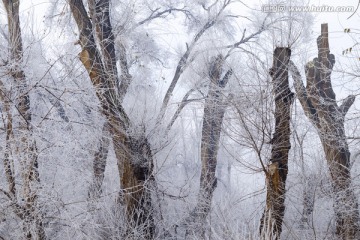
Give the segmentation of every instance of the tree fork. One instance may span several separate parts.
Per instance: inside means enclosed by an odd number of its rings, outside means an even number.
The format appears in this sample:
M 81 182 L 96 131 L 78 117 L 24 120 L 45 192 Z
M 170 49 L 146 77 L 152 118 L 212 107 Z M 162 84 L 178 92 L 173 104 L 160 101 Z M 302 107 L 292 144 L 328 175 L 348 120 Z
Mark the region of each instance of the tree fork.
M 138 227 L 144 229 L 144 238 L 149 239 L 154 239 L 154 223 L 151 198 L 150 184 L 153 180 L 152 175 L 152 169 L 153 160 L 150 145 L 145 135 L 134 137 L 129 134 L 129 129 L 131 124 L 124 109 L 121 104 L 122 97 L 119 96 L 116 80 L 109 69 L 115 70 L 117 66 L 111 65 L 114 61 L 107 53 L 112 54 L 114 50 L 104 49 L 98 49 L 93 33 L 96 26 L 91 22 L 82 0 L 70 0 L 69 3 L 72 14 L 77 24 L 80 34 L 80 43 L 82 50 L 79 56 L 81 61 L 86 69 L 96 91 L 96 94 L 100 102 L 102 111 L 108 122 L 110 135 L 111 134 L 118 165 L 118 169 L 120 177 L 120 185 L 123 190 L 120 202 L 125 205 L 128 222 L 130 227 L 129 229 Z M 106 31 L 98 31 L 102 37 L 106 37 L 107 44 L 100 47 L 113 47 L 113 40 L 111 32 L 111 24 L 106 26 L 97 26 L 102 30 L 106 29 Z M 99 5 L 107 7 L 105 13 L 108 17 L 108 0 L 100 0 Z M 97 24 L 107 24 L 102 21 Z M 102 59 L 101 52 L 105 53 Z
M 335 56 L 330 53 L 328 37 L 328 24 L 321 24 L 321 35 L 317 38 L 318 53 L 318 57 L 307 63 L 305 70 L 307 85 L 305 89 L 299 72 L 295 65 L 291 63 L 296 92 L 305 113 L 317 130 L 322 144 L 328 165 L 331 178 L 334 197 L 334 205 L 336 228 L 336 234 L 342 239 L 350 240 L 359 238 L 359 219 L 358 202 L 352 184 L 350 169 L 350 154 L 346 138 L 344 124 L 345 116 L 351 106 L 355 100 L 355 96 L 350 95 L 343 101 L 342 105 L 338 106 L 331 82 L 331 74 L 335 61 Z

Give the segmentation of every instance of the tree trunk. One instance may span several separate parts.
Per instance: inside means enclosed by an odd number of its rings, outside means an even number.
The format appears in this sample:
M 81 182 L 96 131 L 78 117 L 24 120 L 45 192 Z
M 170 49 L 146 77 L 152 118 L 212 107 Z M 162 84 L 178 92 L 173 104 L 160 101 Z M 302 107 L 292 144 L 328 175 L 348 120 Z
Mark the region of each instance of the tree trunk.
M 152 175 L 152 155 L 150 146 L 145 135 L 137 136 L 130 136 L 130 122 L 121 104 L 122 99 L 119 95 L 118 83 L 116 82 L 117 76 L 114 76 L 116 67 L 113 57 L 113 46 L 114 46 L 111 26 L 107 20 L 99 22 L 95 19 L 95 26 L 90 20 L 81 0 L 69 0 L 71 11 L 79 29 L 80 34 L 80 38 L 79 42 L 82 48 L 80 55 L 80 59 L 87 71 L 96 91 L 97 96 L 100 102 L 102 111 L 108 122 L 109 126 L 109 130 L 114 146 L 115 154 L 117 159 L 120 178 L 120 184 L 123 192 L 120 202 L 126 206 L 126 212 L 129 224 L 128 230 L 141 231 L 143 230 L 145 238 L 152 239 L 154 235 L 154 223 L 151 199 L 150 184 L 153 180 Z M 97 2 L 101 14 L 105 14 L 104 18 L 109 19 L 109 1 L 103 0 Z M 101 51 L 98 50 L 93 33 L 95 28 L 98 38 L 105 40 L 101 45 Z M 106 27 L 101 25 L 106 23 Z
M 217 161 L 217 155 L 219 147 L 220 136 L 223 119 L 227 104 L 225 101 L 223 90 L 232 74 L 232 70 L 228 70 L 226 74 L 222 78 L 224 59 L 222 55 L 218 55 L 211 64 L 209 71 L 210 84 L 208 93 L 205 102 L 202 131 L 201 148 L 201 160 L 202 164 L 200 182 L 200 190 L 198 198 L 198 201 L 189 224 L 188 234 L 195 234 L 199 239 L 204 238 L 205 230 L 205 222 L 209 212 L 210 214 L 212 197 L 217 185 L 216 171 Z
M 303 85 L 300 74 L 295 65 L 291 63 L 296 92 L 305 113 L 317 130 L 318 131 L 328 164 L 331 177 L 334 197 L 334 206 L 336 226 L 336 233 L 342 239 L 358 239 L 359 229 L 359 220 L 358 203 L 351 183 L 350 166 L 350 154 L 346 140 L 344 125 L 344 119 L 347 112 L 355 100 L 355 96 L 349 95 L 343 102 L 341 106 L 337 106 L 336 97 L 331 82 L 331 74 L 335 61 L 335 56 L 330 54 L 328 38 L 328 24 L 321 24 L 321 35 L 317 38 L 318 52 L 318 57 L 314 59 L 307 64 L 305 69 L 307 82 L 306 89 Z
M 95 199 L 99 198 L 102 192 L 102 184 L 103 182 L 106 165 L 106 161 L 108 154 L 110 142 L 109 129 L 108 123 L 106 122 L 103 127 L 102 132 L 102 137 L 99 144 L 99 148 L 98 149 L 94 155 L 93 168 L 93 182 L 89 190 L 88 195 L 90 199 Z
M 145 136 L 142 135 L 135 138 L 131 137 L 128 143 L 128 148 L 131 152 L 131 156 L 124 159 L 120 169 L 121 175 L 121 184 L 123 191 L 123 195 L 119 197 L 125 204 L 129 222 L 130 231 L 143 231 L 143 236 L 147 239 L 153 239 L 155 234 L 154 211 L 152 204 L 151 191 L 154 180 L 152 175 L 153 167 L 153 160 L 150 145 Z M 116 155 L 122 154 L 118 145 L 115 151 Z
M 46 237 L 41 215 L 38 211 L 37 206 L 38 193 L 37 192 L 40 182 L 38 167 L 38 157 L 35 140 L 33 139 L 32 132 L 30 104 L 30 100 L 27 87 L 26 77 L 22 69 L 23 52 L 21 32 L 19 16 L 19 10 L 20 0 L 3 0 L 4 5 L 7 13 L 8 22 L 10 53 L 10 57 L 12 65 L 11 74 L 14 78 L 19 97 L 16 102 L 16 108 L 19 114 L 19 127 L 14 129 L 12 123 L 12 117 L 9 110 L 11 104 L 6 100 L 4 100 L 5 109 L 8 113 L 7 125 L 6 148 L 4 163 L 10 192 L 9 196 L 13 202 L 16 202 L 16 196 L 15 177 L 13 174 L 14 169 L 12 165 L 9 161 L 10 147 L 10 138 L 14 137 L 17 153 L 21 167 L 22 184 L 23 190 L 22 197 L 24 200 L 23 208 L 16 204 L 15 213 L 23 220 L 23 228 L 26 239 L 45 239 Z M 4 95 L 4 99 L 8 97 Z
M 285 204 L 286 182 L 288 171 L 288 153 L 290 149 L 290 125 L 291 105 L 293 102 L 294 94 L 290 91 L 288 77 L 288 68 L 291 52 L 290 48 L 276 48 L 274 52 L 273 61 L 273 66 L 270 70 L 270 74 L 273 79 L 273 92 L 275 100 L 275 132 L 271 141 L 272 146 L 271 157 L 266 173 L 267 190 L 266 205 L 260 224 L 260 232 L 263 238 L 270 237 L 270 239 L 279 239 L 282 231 L 282 223 L 285 210 Z

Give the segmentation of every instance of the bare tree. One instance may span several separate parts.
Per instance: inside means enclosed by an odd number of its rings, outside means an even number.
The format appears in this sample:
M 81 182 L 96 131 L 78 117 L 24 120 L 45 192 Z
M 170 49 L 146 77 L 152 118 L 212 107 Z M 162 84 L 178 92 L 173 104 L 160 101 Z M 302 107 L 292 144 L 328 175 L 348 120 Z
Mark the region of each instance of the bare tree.
M 334 206 L 336 226 L 336 233 L 343 239 L 357 239 L 359 228 L 358 224 L 359 219 L 358 204 L 351 181 L 350 166 L 350 154 L 345 134 L 344 123 L 345 115 L 354 102 L 355 96 L 351 95 L 346 98 L 340 106 L 337 104 L 331 81 L 331 74 L 335 61 L 335 56 L 330 53 L 328 35 L 328 24 L 321 24 L 321 35 L 317 38 L 318 53 L 318 57 L 307 63 L 305 70 L 307 85 L 305 89 L 300 74 L 294 64 L 291 64 L 292 74 L 295 84 L 295 89 L 299 100 L 306 115 L 317 130 L 323 147 L 331 176 L 334 198 Z

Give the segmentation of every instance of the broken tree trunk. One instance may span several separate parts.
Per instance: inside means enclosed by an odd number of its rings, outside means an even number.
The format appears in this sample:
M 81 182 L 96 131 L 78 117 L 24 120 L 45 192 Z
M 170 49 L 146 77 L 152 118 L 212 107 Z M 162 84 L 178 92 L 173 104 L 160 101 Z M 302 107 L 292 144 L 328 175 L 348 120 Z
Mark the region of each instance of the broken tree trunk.
M 108 21 L 104 21 L 92 23 L 84 6 L 82 0 L 70 0 L 69 2 L 72 14 L 77 24 L 80 34 L 80 43 L 82 50 L 79 55 L 80 59 L 87 71 L 94 87 L 101 106 L 102 112 L 106 118 L 109 125 L 109 130 L 114 146 L 115 154 L 117 159 L 120 178 L 120 184 L 122 189 L 121 202 L 125 205 L 128 222 L 129 223 L 128 232 L 133 231 L 143 231 L 143 236 L 147 239 L 152 239 L 154 235 L 154 223 L 151 199 L 150 184 L 153 180 L 152 176 L 153 162 L 151 149 L 145 134 L 138 136 L 130 136 L 130 122 L 121 104 L 121 100 L 119 94 L 118 83 L 116 82 L 115 69 L 113 55 L 113 38 L 111 32 L 111 26 Z M 103 49 L 98 49 L 93 33 L 94 28 L 97 30 L 103 29 L 102 36 L 106 38 L 105 45 L 99 44 Z M 98 9 L 109 18 L 109 1 L 105 0 L 100 0 Z M 106 24 L 106 26 L 96 26 L 96 24 Z
M 198 201 L 189 224 L 188 234 L 195 234 L 199 239 L 204 238 L 205 230 L 205 222 L 209 212 L 210 214 L 212 197 L 217 185 L 216 171 L 218 150 L 223 119 L 227 104 L 223 91 L 228 81 L 232 74 L 232 70 L 228 70 L 222 78 L 224 59 L 223 55 L 218 55 L 212 62 L 209 71 L 210 85 L 208 94 L 205 100 L 201 145 L 201 160 L 202 164 L 200 182 L 200 190 L 198 198 Z
M 318 52 L 318 57 L 307 63 L 305 70 L 306 74 L 307 85 L 305 89 L 301 76 L 295 65 L 291 62 L 291 67 L 295 84 L 296 92 L 303 109 L 306 115 L 317 130 L 323 147 L 328 165 L 331 178 L 334 197 L 334 206 L 336 226 L 336 232 L 339 237 L 343 239 L 358 239 L 359 225 L 359 219 L 358 204 L 351 181 L 350 168 L 350 154 L 345 134 L 344 123 L 345 115 L 355 100 L 355 96 L 349 95 L 343 102 L 341 106 L 337 106 L 336 97 L 331 82 L 331 74 L 335 61 L 335 56 L 330 53 L 328 37 L 328 24 L 321 24 L 321 35 L 317 38 Z
M 282 231 L 282 223 L 285 210 L 285 204 L 286 182 L 288 171 L 288 153 L 290 149 L 290 122 L 291 106 L 295 95 L 290 91 L 288 77 L 288 68 L 291 52 L 290 48 L 281 48 L 279 47 L 275 49 L 273 57 L 273 66 L 270 70 L 270 74 L 273 79 L 273 92 L 275 100 L 275 132 L 270 142 L 272 145 L 271 158 L 266 173 L 267 192 L 266 199 L 266 205 L 260 224 L 260 232 L 263 238 L 279 239 Z

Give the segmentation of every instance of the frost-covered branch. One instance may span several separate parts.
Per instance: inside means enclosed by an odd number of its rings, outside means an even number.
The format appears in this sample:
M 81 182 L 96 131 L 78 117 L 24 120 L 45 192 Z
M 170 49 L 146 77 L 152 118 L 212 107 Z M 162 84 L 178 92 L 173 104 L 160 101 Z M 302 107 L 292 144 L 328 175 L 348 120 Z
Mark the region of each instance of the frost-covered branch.
M 192 93 L 197 89 L 194 88 L 192 89 L 190 89 L 184 96 L 176 111 L 171 119 L 171 120 L 166 129 L 166 132 L 169 132 L 171 128 L 175 122 L 176 120 L 179 116 L 184 107 L 188 104 L 192 102 L 199 101 L 203 100 L 205 98 L 192 99 L 188 99 L 188 98 L 191 94 Z
M 340 113 L 344 116 L 346 115 L 349 109 L 353 104 L 355 100 L 356 97 L 353 95 L 349 95 L 343 102 L 339 108 Z
M 171 14 L 173 12 L 180 12 L 185 14 L 185 16 L 189 17 L 193 17 L 190 11 L 189 11 L 184 8 L 170 8 L 160 11 L 160 7 L 153 10 L 152 10 L 151 14 L 146 18 L 137 23 L 137 26 L 139 26 L 151 21 L 157 18 L 161 18 L 166 17 L 167 14 Z
M 300 103 L 302 106 L 307 117 L 309 117 L 314 124 L 319 127 L 320 127 L 320 125 L 317 112 L 308 96 L 308 94 L 302 80 L 301 74 L 295 64 L 290 60 L 289 65 L 289 70 L 292 75 L 294 82 L 295 91 L 298 99 L 299 99 Z
M 205 24 L 203 26 L 195 35 L 192 41 L 188 46 L 187 44 L 187 49 L 183 55 L 181 57 L 177 65 L 173 78 L 169 87 L 164 97 L 160 111 L 157 119 L 158 124 L 164 116 L 169 102 L 174 90 L 177 83 L 180 78 L 181 75 L 186 68 L 188 64 L 188 60 L 193 49 L 203 34 L 209 29 L 213 26 L 214 26 L 217 21 L 218 18 L 230 2 L 228 4 L 224 4 L 218 12 L 214 18 L 212 18 Z

